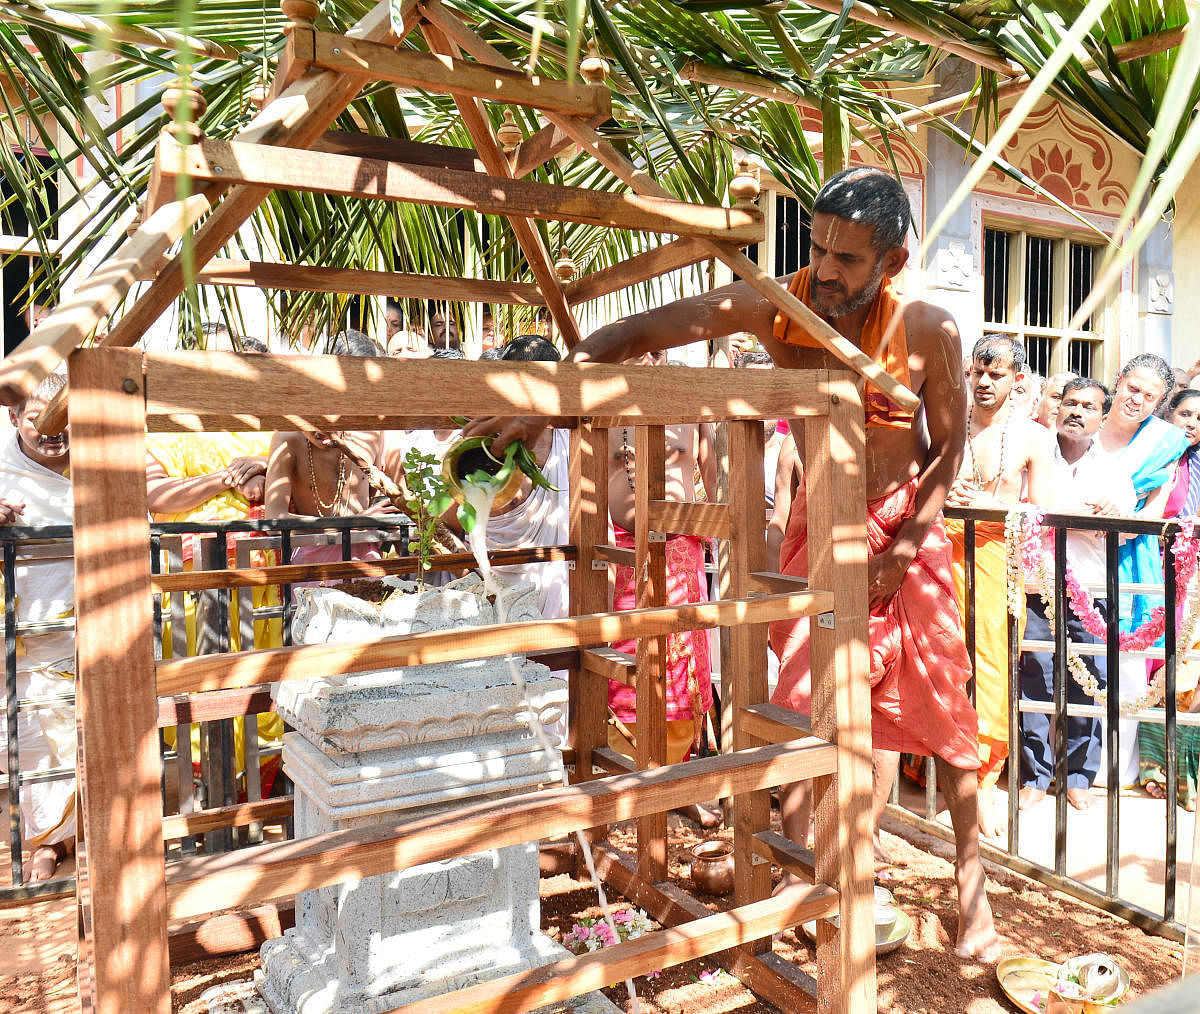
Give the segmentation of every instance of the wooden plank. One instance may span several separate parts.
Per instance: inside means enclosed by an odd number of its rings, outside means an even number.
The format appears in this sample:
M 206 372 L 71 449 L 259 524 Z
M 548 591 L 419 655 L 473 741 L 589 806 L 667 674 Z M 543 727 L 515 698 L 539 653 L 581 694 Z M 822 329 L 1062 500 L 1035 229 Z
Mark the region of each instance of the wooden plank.
M 455 1012 L 478 1014 L 512 1014 L 556 1003 L 621 980 L 675 965 L 737 945 L 756 933 L 770 934 L 832 907 L 837 895 L 822 885 L 795 890 L 733 911 L 716 914 L 583 955 L 566 958 L 531 971 L 516 973 L 406 1006 L 406 1014 L 449 1014 Z
M 868 683 L 870 656 L 868 640 L 867 543 L 863 464 L 866 460 L 864 420 L 857 384 L 845 373 L 829 373 L 831 402 L 829 426 L 804 426 L 810 582 L 834 589 L 836 625 L 833 629 L 809 623 L 812 672 L 812 728 L 815 735 L 836 742 L 839 757 L 837 778 L 817 782 L 815 856 L 817 878 L 840 889 L 840 931 L 823 922 L 818 925 L 817 955 L 820 1010 L 865 1014 L 876 1010 L 873 908 L 871 716 Z
M 453 813 L 338 831 L 301 840 L 263 844 L 230 854 L 195 857 L 174 863 L 167 875 L 171 917 L 185 918 L 223 907 L 257 903 L 335 884 L 349 877 L 366 877 L 476 852 L 482 839 L 494 848 L 564 835 L 578 828 L 626 820 L 703 798 L 740 793 L 832 771 L 836 752 L 828 743 L 810 747 L 770 746 L 750 749 L 737 754 L 699 758 L 683 764 L 625 774 L 464 806 Z
M 565 289 L 568 300 L 574 305 L 601 297 L 709 258 L 711 254 L 706 245 L 691 237 L 683 237 L 626 259 L 618 263 L 591 273 L 568 284 Z
M 199 143 L 182 146 L 167 134 L 158 139 L 164 176 L 169 178 L 182 175 L 201 182 L 223 182 L 257 188 L 284 189 L 394 202 L 417 203 L 510 217 L 511 221 L 527 218 L 577 222 L 594 226 L 715 238 L 742 243 L 760 242 L 764 237 L 762 217 L 756 210 L 695 205 L 673 199 L 602 192 L 506 177 L 495 172 L 488 175 L 333 154 L 261 144 L 203 138 Z M 475 137 L 477 149 L 482 148 L 481 138 Z
M 598 543 L 607 538 L 609 519 L 608 494 L 608 431 L 583 420 L 571 435 L 569 470 L 569 517 L 571 541 L 578 547 L 578 558 L 574 569 L 569 572 L 569 613 L 574 616 L 609 609 L 608 570 L 596 570 L 595 563 L 600 557 Z M 591 780 L 598 762 L 596 753 L 607 745 L 608 686 L 605 682 L 582 676 L 582 647 L 579 667 L 570 673 L 568 684 L 569 741 L 577 757 L 571 781 L 576 782 Z M 607 828 L 585 828 L 585 838 L 602 837 Z
M 744 731 L 758 741 L 779 743 L 812 736 L 810 717 L 770 703 L 761 703 L 740 708 L 738 714 L 739 721 Z
M 377 135 L 342 131 L 327 131 L 309 146 L 309 150 L 402 162 L 409 164 L 454 169 L 462 171 L 484 173 L 486 169 L 472 148 L 435 144 Z
M 789 1014 L 816 1010 L 817 983 L 809 975 L 786 959 L 772 952 L 750 956 L 744 951 L 735 951 L 726 967 L 729 971 L 758 996 Z
M 309 265 L 297 265 L 215 258 L 197 273 L 197 281 L 206 284 L 298 291 L 370 295 L 385 295 L 391 298 L 436 298 L 457 301 L 471 301 L 520 305 L 541 305 L 545 303 L 535 285 L 526 283 Z M 152 280 L 156 273 L 157 266 L 143 273 L 143 280 Z
M 595 546 L 593 554 L 596 559 L 601 560 L 608 564 L 622 566 L 634 567 L 637 555 L 633 549 L 626 547 L 605 544 Z
M 208 917 L 200 920 L 168 924 L 169 944 L 172 965 L 177 966 L 197 961 L 255 951 L 266 941 L 280 936 L 295 925 L 294 903 L 281 902 Z
M 557 276 L 540 233 L 524 215 L 509 217 L 510 227 L 544 298 L 552 320 L 569 349 L 583 339 L 578 325 L 563 292 L 561 280 Z M 512 184 L 522 182 L 513 180 L 511 166 L 497 139 L 481 103 L 478 98 L 455 96 L 453 101 L 489 173 Z M 446 55 L 457 55 L 458 48 L 427 20 L 421 26 L 431 50 Z M 474 34 L 456 21 L 457 27 L 470 36 Z
M 702 538 L 730 539 L 732 531 L 730 505 L 725 503 L 686 502 L 663 500 L 654 500 L 648 504 L 645 516 L 650 530 L 668 534 L 690 535 Z
M 147 416 L 192 415 L 202 422 L 208 418 L 253 415 L 265 389 L 273 392 L 277 404 L 297 406 L 296 419 L 344 416 L 350 391 L 356 416 L 397 416 L 396 391 L 404 391 L 405 415 L 446 418 L 446 384 L 453 380 L 460 392 L 453 407 L 470 416 L 505 415 L 620 417 L 635 425 L 650 417 L 693 420 L 802 418 L 825 414 L 828 404 L 815 372 L 782 370 L 728 371 L 586 363 L 516 363 L 310 356 L 265 356 L 186 352 L 146 353 Z M 220 385 L 212 384 L 213 375 L 222 377 Z
M 352 411 L 329 415 L 282 412 L 275 414 L 263 414 L 255 412 L 217 413 L 204 411 L 202 415 L 191 413 L 172 413 L 150 416 L 147 421 L 147 432 L 219 432 L 299 430 L 333 432 L 344 430 L 445 429 L 453 423 L 445 416 L 427 416 L 359 414 Z M 572 419 L 557 419 L 556 424 L 563 428 L 572 428 L 576 422 Z
M 580 81 L 556 80 L 514 71 L 499 70 L 449 56 L 394 49 L 387 46 L 323 32 L 312 33 L 312 49 L 303 53 L 316 66 L 349 74 L 367 74 L 374 80 L 439 95 L 444 94 L 555 111 L 576 116 L 608 118 L 611 114 L 611 95 L 606 87 L 589 85 Z
M 793 874 L 810 883 L 815 882 L 815 857 L 812 851 L 777 832 L 767 829 L 754 836 L 753 845 L 757 854 L 769 860 L 782 869 Z
M 192 195 L 184 201 L 168 204 L 149 216 L 134 235 L 128 239 L 48 315 L 0 365 L 0 403 L 13 406 L 29 395 L 46 376 L 58 366 L 70 349 L 83 343 L 102 321 L 109 307 L 114 306 L 127 295 L 145 267 L 156 262 L 208 209 L 208 200 L 201 195 Z
M 553 124 L 549 124 L 525 139 L 509 157 L 513 177 L 518 179 L 526 176 L 560 154 L 575 146 L 574 139 Z M 605 118 L 598 116 L 584 121 L 596 128 L 605 122 Z
M 762 571 L 750 573 L 748 577 L 748 586 L 751 593 L 772 594 L 788 590 L 803 590 L 808 588 L 810 582 L 805 578 L 795 577 L 774 572 Z
M 342 561 L 326 564 L 284 565 L 217 570 L 182 571 L 175 573 L 154 575 L 151 588 L 157 593 L 211 589 L 291 584 L 307 580 L 325 580 L 339 578 L 378 578 L 390 575 L 416 572 L 420 566 L 419 558 L 410 557 L 375 561 Z M 574 560 L 577 556 L 572 546 L 562 546 L 490 551 L 489 558 L 496 564 L 518 564 Z M 430 559 L 432 569 L 455 569 L 476 564 L 471 553 L 443 554 Z
M 292 815 L 294 806 L 294 796 L 288 795 L 268 799 L 196 811 L 189 814 L 169 815 L 164 818 L 162 824 L 162 838 L 169 841 L 209 831 L 247 825 L 255 822 L 284 818 Z
M 592 750 L 592 762 L 594 766 L 610 774 L 617 774 L 633 772 L 638 770 L 635 762 L 630 758 L 615 751 L 608 747 L 599 747 Z
M 636 600 L 639 608 L 663 608 L 667 602 L 666 541 L 650 542 L 648 520 L 653 504 L 665 498 L 666 437 L 664 427 L 646 426 L 635 430 L 635 500 Z M 664 635 L 639 637 L 636 650 L 636 756 L 638 769 L 648 770 L 667 764 L 666 724 L 667 720 L 667 642 Z M 645 815 L 639 819 L 637 827 L 637 873 L 644 879 L 655 883 L 667 879 L 667 813 L 663 811 Z
M 161 766 L 153 685 L 154 661 L 150 601 L 149 523 L 144 469 L 145 449 L 140 355 L 135 352 L 75 351 L 70 358 L 72 453 L 72 478 L 77 490 L 74 505 L 78 730 L 86 762 L 80 768 L 82 830 L 88 846 L 91 935 L 88 948 L 94 959 L 94 1009 L 101 1014 L 126 1014 L 130 1011 L 171 1012 L 162 839 Z
M 270 712 L 274 706 L 269 687 L 253 687 L 220 691 L 204 694 L 184 694 L 173 696 L 159 697 L 157 703 L 157 724 L 160 729 L 251 714 L 261 714 Z
M 643 637 L 730 624 L 747 625 L 827 611 L 833 601 L 830 592 L 799 592 L 785 595 L 636 610 L 485 626 L 452 631 L 433 631 L 353 642 L 305 645 L 161 661 L 156 665 L 158 694 L 165 695 L 246 687 L 291 679 L 311 678 L 331 672 L 354 672 L 557 648 L 588 647 L 633 637 Z
M 627 899 L 645 910 L 656 922 L 665 927 L 673 927 L 710 915 L 711 911 L 704 904 L 669 881 L 653 884 L 649 883 L 636 873 L 634 858 L 620 852 L 610 845 L 602 844 L 594 847 L 593 856 L 597 876 Z
M 634 656 L 605 646 L 598 646 L 580 651 L 580 659 L 582 671 L 596 674 L 604 678 L 614 680 L 627 686 L 634 685 L 634 676 L 636 669 L 636 662 Z
M 190 244 L 190 260 L 180 251 L 160 273 L 154 283 L 141 293 L 99 344 L 116 347 L 134 346 L 191 282 L 191 272 L 207 263 L 228 242 L 270 192 L 268 187 L 235 187 L 214 207 L 219 190 L 196 194 L 187 207 L 198 216 L 213 211 L 195 231 Z M 36 336 L 53 322 L 54 314 L 0 365 L 0 402 L 8 392 L 31 391 L 69 349 L 81 343 L 129 292 L 133 282 L 122 277 L 118 284 L 93 286 L 90 279 L 59 306 L 59 311 L 70 314 L 70 324 L 64 331 L 47 331 L 40 337 Z M 355 96 L 366 80 L 319 70 L 301 79 L 264 107 L 239 137 L 253 143 L 308 145 L 324 132 Z M 392 26 L 391 0 L 380 0 L 348 34 L 374 41 L 400 42 Z M 66 420 L 66 390 L 58 392 L 37 420 L 43 432 L 60 432 Z M 416 0 L 399 0 L 399 17 L 408 18 L 416 6 Z M 28 359 L 14 358 L 33 340 Z M 91 277 L 110 271 L 110 261 Z M 47 357 L 43 350 L 53 347 L 55 354 Z M 133 239 L 146 232 L 145 222 Z M 19 377 L 16 388 L 9 386 Z
M 745 421 L 727 423 L 730 469 L 730 496 L 729 519 L 732 530 L 741 536 L 731 541 L 730 585 L 735 596 L 744 596 L 750 592 L 749 573 L 766 569 L 766 546 L 761 523 L 765 508 L 765 491 L 763 481 L 764 428 L 760 425 Z M 770 868 L 753 849 L 755 835 L 770 827 L 770 796 L 766 790 L 733 798 L 735 865 L 734 900 L 740 905 L 759 901 L 770 893 Z M 738 624 L 724 629 L 721 636 L 729 638 L 732 672 L 722 675 L 726 698 L 724 704 L 740 716 L 743 709 L 765 702 L 769 694 L 766 671 L 767 627 Z M 736 751 L 755 743 L 742 723 L 734 720 L 733 744 Z M 751 943 L 746 952 L 756 954 L 771 947 L 770 939 L 760 938 Z

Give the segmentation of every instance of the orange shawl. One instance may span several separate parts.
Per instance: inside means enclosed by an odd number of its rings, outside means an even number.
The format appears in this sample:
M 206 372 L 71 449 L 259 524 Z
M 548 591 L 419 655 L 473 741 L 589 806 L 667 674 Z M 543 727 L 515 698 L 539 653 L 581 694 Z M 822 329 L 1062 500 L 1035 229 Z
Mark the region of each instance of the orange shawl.
M 894 290 L 890 278 L 884 277 L 863 326 L 860 347 L 898 381 L 911 390 L 912 386 L 908 360 L 907 336 L 903 320 L 903 305 Z M 911 429 L 913 414 L 903 410 L 879 391 L 868 386 L 865 399 L 866 426 Z M 781 343 L 802 348 L 823 348 L 820 342 L 789 317 L 779 311 L 774 318 L 773 335 Z M 788 290 L 810 308 L 813 309 L 809 279 L 809 267 L 797 271 Z M 900 315 L 900 322 L 886 347 L 881 348 L 892 315 Z

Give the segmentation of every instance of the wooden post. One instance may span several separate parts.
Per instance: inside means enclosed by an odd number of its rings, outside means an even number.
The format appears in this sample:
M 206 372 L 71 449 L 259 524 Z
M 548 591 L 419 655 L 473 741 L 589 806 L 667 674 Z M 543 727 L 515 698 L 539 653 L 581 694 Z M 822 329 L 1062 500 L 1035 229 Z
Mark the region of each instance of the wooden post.
M 93 985 L 92 1008 L 100 1014 L 169 1014 L 171 1008 L 166 925 L 166 899 L 161 831 L 163 817 L 154 674 L 147 495 L 145 481 L 145 420 L 141 354 L 133 351 L 76 350 L 69 359 L 72 473 L 74 504 L 78 674 L 77 683 L 81 759 L 82 829 L 87 844 Z
M 731 595 L 749 595 L 752 572 L 766 570 L 766 543 L 762 532 L 765 513 L 765 490 L 763 481 L 764 427 L 761 421 L 735 421 L 727 424 L 729 448 L 731 529 L 738 535 L 729 541 Z M 722 630 L 723 640 L 729 638 L 728 672 L 722 672 L 722 686 L 726 694 L 725 708 L 733 718 L 733 748 L 738 751 L 755 745 L 759 741 L 745 730 L 741 709 L 766 702 L 768 689 L 766 669 L 767 629 L 764 624 L 739 624 Z M 770 795 L 765 790 L 737 795 L 733 807 L 735 858 L 735 904 L 739 906 L 762 900 L 770 893 L 770 864 L 756 854 L 755 836 L 770 826 Z M 770 939 L 754 940 L 748 948 L 755 953 L 770 948 Z
M 576 616 L 608 609 L 608 566 L 595 555 L 594 547 L 607 542 L 608 522 L 608 432 L 582 420 L 571 436 L 570 477 L 571 542 L 577 547 L 577 557 L 570 575 L 570 614 Z M 607 682 L 573 669 L 569 684 L 569 744 L 575 751 L 575 782 L 590 780 L 593 776 L 592 751 L 606 745 Z M 599 570 L 593 568 L 594 561 L 601 565 Z
M 837 745 L 838 765 L 836 777 L 817 779 L 815 861 L 817 880 L 840 891 L 840 932 L 824 921 L 818 921 L 818 1011 L 845 1014 L 867 1014 L 876 1010 L 873 913 L 871 713 L 869 691 L 870 654 L 868 645 L 867 546 L 863 468 L 865 457 L 864 414 L 857 386 L 849 373 L 831 371 L 828 375 L 829 407 L 828 426 L 806 422 L 804 455 L 808 529 L 810 586 L 833 592 L 836 624 L 810 619 L 813 733 Z
M 665 429 L 660 426 L 637 427 L 635 439 L 635 538 L 636 558 L 635 575 L 638 608 L 667 603 L 665 541 L 651 541 L 648 517 L 651 500 L 665 499 Z M 666 765 L 667 677 L 666 668 L 667 646 L 665 636 L 639 638 L 637 648 L 636 700 L 636 755 L 638 768 L 643 770 Z M 639 818 L 637 836 L 638 874 L 655 884 L 667 878 L 667 813 L 662 811 Z M 654 533 L 656 539 L 664 533 Z

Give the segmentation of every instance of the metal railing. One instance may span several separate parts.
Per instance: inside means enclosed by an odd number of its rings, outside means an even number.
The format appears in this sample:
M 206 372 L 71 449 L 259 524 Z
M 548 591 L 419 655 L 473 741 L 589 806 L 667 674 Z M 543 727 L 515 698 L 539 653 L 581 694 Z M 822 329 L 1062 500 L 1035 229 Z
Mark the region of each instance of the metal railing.
M 0 776 L 8 792 L 11 884 L 0 888 L 0 906 L 73 893 L 75 877 L 58 877 L 38 883 L 26 883 L 22 851 L 24 838 L 19 799 L 21 788 L 76 777 L 73 766 L 25 772 L 21 771 L 17 731 L 20 714 L 53 705 L 74 705 L 74 693 L 47 698 L 21 699 L 17 683 L 17 638 L 74 629 L 74 618 L 19 622 L 17 565 L 28 560 L 70 559 L 72 527 L 64 526 L 0 526 L 0 548 L 5 592 L 5 672 L 8 775 Z M 156 575 L 185 571 L 184 539 L 191 541 L 196 570 L 223 570 L 228 566 L 231 545 L 236 568 L 251 567 L 254 552 L 275 552 L 281 562 L 289 562 L 295 547 L 338 542 L 343 562 L 354 558 L 356 542 L 392 543 L 400 555 L 407 555 L 409 520 L 374 517 L 287 519 L 201 523 L 152 523 L 150 544 L 151 568 Z M 233 719 L 200 722 L 200 779 L 194 783 L 190 724 L 175 725 L 175 746 L 161 738 L 163 807 L 172 796 L 178 800 L 178 814 L 185 817 L 207 809 L 233 806 L 242 780 L 247 802 L 260 801 L 259 761 L 281 747 L 259 748 L 257 714 L 269 709 L 270 701 L 260 694 L 260 703 L 247 708 L 242 730 L 243 766 L 237 770 Z M 288 645 L 294 606 L 291 586 L 281 586 L 279 604 L 254 606 L 251 587 L 222 587 L 154 596 L 153 617 L 157 658 L 168 648 L 173 658 L 188 654 L 186 597 L 195 602 L 195 653 L 230 652 L 236 638 L 239 648 L 255 646 L 255 623 L 273 619 L 281 622 L 283 643 Z M 202 850 L 212 854 L 262 841 L 260 821 L 237 828 L 219 827 L 167 840 L 164 846 L 168 860 Z M 237 603 L 237 626 L 233 626 L 233 602 Z M 284 820 L 286 835 L 291 835 L 290 817 Z M 164 645 L 164 632 L 169 630 L 169 643 Z
M 982 852 L 991 860 L 1108 911 L 1148 931 L 1182 940 L 1183 928 L 1176 918 L 1178 827 L 1178 727 L 1200 725 L 1200 714 L 1179 716 L 1176 708 L 1177 663 L 1188 656 L 1189 645 L 1178 651 L 1176 609 L 1177 562 L 1169 547 L 1182 526 L 1176 522 L 1045 514 L 1041 523 L 1054 533 L 1053 642 L 1018 640 L 1018 627 L 1005 598 L 995 602 L 979 602 L 975 585 L 976 525 L 1006 521 L 1002 510 L 947 508 L 945 517 L 963 522 L 966 608 L 963 618 L 968 653 L 974 666 L 976 659 L 976 634 L 982 623 L 1006 625 L 1008 645 L 1008 706 L 1009 750 L 1007 764 L 1008 812 L 1007 844 L 1003 849 L 981 841 Z M 1164 881 L 1162 911 L 1152 911 L 1121 895 L 1120 834 L 1121 656 L 1164 660 L 1163 699 L 1160 706 L 1144 709 L 1131 717 L 1140 722 L 1165 723 Z M 1101 720 L 1106 751 L 1105 840 L 1106 874 L 1103 890 L 1068 874 L 1067 791 L 1068 774 L 1067 717 L 1087 717 Z M 1054 841 L 1052 865 L 1041 864 L 1019 854 L 1021 769 L 1020 736 L 1021 715 L 1046 712 L 1054 718 Z M 1104 644 L 1068 642 L 1067 615 L 1071 608 L 1066 590 L 1067 532 L 1102 533 L 1106 565 L 1105 588 L 1089 589 L 1107 600 Z M 1120 650 L 1121 595 L 1150 595 L 1166 601 L 1162 648 L 1129 652 Z M 1161 539 L 1164 576 L 1162 586 L 1121 584 L 1118 565 L 1120 540 L 1128 535 L 1148 535 Z M 1068 643 L 1078 655 L 1103 654 L 1107 662 L 1107 697 L 1105 705 L 1069 703 Z M 1053 692 L 1050 704 L 1022 698 L 1020 667 L 1021 650 L 1053 653 Z M 924 814 L 915 813 L 899 805 L 899 780 L 893 791 L 889 813 L 922 830 L 949 840 L 950 830 L 937 821 L 936 779 L 933 761 L 926 762 Z

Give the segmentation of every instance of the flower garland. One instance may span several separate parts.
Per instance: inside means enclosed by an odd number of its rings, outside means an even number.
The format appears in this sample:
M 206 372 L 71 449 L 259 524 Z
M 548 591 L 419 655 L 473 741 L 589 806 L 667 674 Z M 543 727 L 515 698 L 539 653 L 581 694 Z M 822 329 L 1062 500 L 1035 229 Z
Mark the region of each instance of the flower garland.
M 1007 562 L 1007 599 L 1010 612 L 1018 616 L 1023 602 L 1026 571 L 1031 570 L 1036 578 L 1048 621 L 1053 625 L 1055 618 L 1055 603 L 1048 589 L 1052 588 L 1048 562 L 1053 536 L 1042 524 L 1042 513 L 1034 508 L 1017 508 L 1010 512 L 1004 525 Z M 1196 572 L 1200 555 L 1200 539 L 1194 535 L 1195 519 L 1188 519 L 1182 526 L 1172 545 L 1177 570 L 1176 609 L 1180 606 Z M 1064 576 L 1068 600 L 1074 613 L 1093 636 L 1104 638 L 1107 632 L 1106 624 L 1089 593 L 1067 566 Z M 1166 607 L 1159 606 L 1152 611 L 1149 619 L 1135 631 L 1120 635 L 1119 646 L 1122 651 L 1144 650 L 1156 643 L 1165 631 Z M 1107 693 L 1076 651 L 1067 645 L 1067 666 L 1078 685 L 1094 700 L 1102 704 L 1107 701 Z M 1121 714 L 1128 716 L 1159 703 L 1163 700 L 1166 666 L 1159 668 L 1145 693 L 1136 699 L 1120 702 Z M 1187 607 L 1177 642 L 1189 647 L 1193 644 L 1197 626 L 1200 622 L 1200 582 L 1187 594 Z

